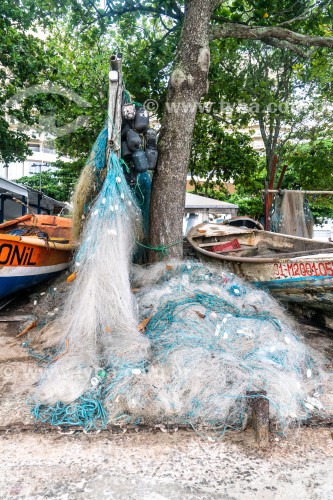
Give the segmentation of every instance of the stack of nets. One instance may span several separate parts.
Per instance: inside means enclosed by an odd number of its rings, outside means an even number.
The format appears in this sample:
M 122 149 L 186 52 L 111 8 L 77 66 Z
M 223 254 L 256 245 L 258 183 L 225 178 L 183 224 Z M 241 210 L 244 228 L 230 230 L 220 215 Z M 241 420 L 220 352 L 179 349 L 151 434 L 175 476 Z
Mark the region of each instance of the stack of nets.
M 103 131 L 95 145 L 77 192 L 77 212 L 87 214 L 80 247 L 75 258 L 76 279 L 70 284 L 70 292 L 63 296 L 63 306 L 40 331 L 38 338 L 29 348 L 38 360 L 50 361 L 33 397 L 33 414 L 38 421 L 65 426 L 79 426 L 88 430 L 104 428 L 107 424 L 126 425 L 188 425 L 196 429 L 207 428 L 223 433 L 227 429 L 244 428 L 247 418 L 248 398 L 256 392 L 266 391 L 271 405 L 271 419 L 283 430 L 292 422 L 299 421 L 324 410 L 320 400 L 323 389 L 322 361 L 319 355 L 310 351 L 296 334 L 294 326 L 273 299 L 242 281 L 234 275 L 197 262 L 168 262 L 149 267 L 131 267 L 142 220 L 140 207 L 126 181 L 121 164 L 112 151 L 108 157 L 100 150 L 106 147 L 106 135 Z M 92 192 L 88 184 L 96 181 L 101 187 L 97 198 L 84 205 Z M 101 183 L 103 161 L 108 161 Z
M 209 429 L 222 433 L 229 429 L 241 429 L 247 424 L 249 391 L 266 391 L 271 410 L 270 417 L 279 429 L 285 430 L 289 425 L 325 410 L 320 400 L 324 390 L 323 361 L 319 355 L 308 348 L 296 334 L 294 325 L 269 295 L 246 284 L 232 274 L 195 262 L 188 261 L 132 268 L 132 285 L 136 291 L 135 297 L 125 297 L 127 312 L 114 310 L 114 295 L 100 295 L 100 311 L 98 306 L 97 289 L 85 292 L 90 296 L 87 303 L 83 288 L 80 299 L 73 289 L 63 315 L 57 322 L 58 334 L 50 326 L 50 332 L 59 339 L 59 329 L 64 328 L 60 352 L 64 349 L 65 339 L 69 340 L 69 351 L 48 368 L 36 392 L 33 413 L 38 420 L 56 425 L 79 425 L 89 430 L 103 428 L 108 424 L 121 425 L 188 425 L 198 430 Z M 73 294 L 79 303 L 72 300 Z

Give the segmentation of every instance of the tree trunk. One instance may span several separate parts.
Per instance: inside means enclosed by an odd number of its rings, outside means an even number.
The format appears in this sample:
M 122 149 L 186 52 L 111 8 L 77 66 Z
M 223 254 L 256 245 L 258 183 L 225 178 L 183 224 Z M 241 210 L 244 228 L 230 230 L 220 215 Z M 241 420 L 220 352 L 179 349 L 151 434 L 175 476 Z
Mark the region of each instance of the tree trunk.
M 192 172 L 191 173 L 191 180 L 193 184 L 194 188 L 194 193 L 197 194 L 198 190 L 198 183 L 196 181 L 194 176 Z
M 185 4 L 185 16 L 181 35 L 169 84 L 166 104 L 159 141 L 159 158 L 157 168 L 153 180 L 150 214 L 150 246 L 155 247 L 168 247 L 168 252 L 171 257 L 182 258 L 182 234 L 185 199 L 186 180 L 191 149 L 193 131 L 198 104 L 202 96 L 208 89 L 208 75 L 210 58 L 209 41 L 209 23 L 213 11 L 218 2 L 205 0 L 188 0 Z M 150 262 L 158 261 L 161 256 L 159 252 L 151 251 Z

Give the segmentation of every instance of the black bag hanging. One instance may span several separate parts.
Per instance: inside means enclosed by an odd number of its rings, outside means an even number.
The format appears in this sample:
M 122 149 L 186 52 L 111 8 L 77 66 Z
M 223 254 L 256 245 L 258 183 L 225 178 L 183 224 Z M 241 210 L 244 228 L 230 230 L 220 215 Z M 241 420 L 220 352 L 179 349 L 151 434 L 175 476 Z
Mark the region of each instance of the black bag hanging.
M 132 151 L 134 151 L 140 148 L 142 143 L 141 138 L 138 133 L 133 130 L 129 130 L 127 133 L 127 142 L 128 148 Z
M 131 161 L 132 157 L 132 153 L 128 147 L 127 143 L 126 141 L 122 141 L 121 144 L 121 157 L 125 160 L 123 161 L 127 162 Z
M 144 133 L 148 130 L 149 124 L 149 117 L 147 112 L 145 108 L 143 107 L 138 107 L 136 110 L 134 125 L 135 130 L 140 133 Z
M 139 173 L 142 173 L 147 171 L 149 166 L 148 163 L 147 157 L 145 153 L 142 149 L 138 149 L 132 153 L 132 159 L 135 171 Z
M 127 138 L 127 134 L 130 129 L 131 131 L 131 127 L 130 125 L 127 121 L 123 121 L 122 123 L 121 132 L 121 138 L 122 140 L 126 140 Z
M 157 134 L 155 130 L 151 128 L 150 127 L 147 131 L 145 136 L 146 140 L 146 146 L 150 148 L 156 149 L 157 147 Z
M 153 148 L 147 147 L 145 151 L 148 163 L 148 169 L 151 170 L 155 169 L 157 163 L 158 153 L 156 148 Z

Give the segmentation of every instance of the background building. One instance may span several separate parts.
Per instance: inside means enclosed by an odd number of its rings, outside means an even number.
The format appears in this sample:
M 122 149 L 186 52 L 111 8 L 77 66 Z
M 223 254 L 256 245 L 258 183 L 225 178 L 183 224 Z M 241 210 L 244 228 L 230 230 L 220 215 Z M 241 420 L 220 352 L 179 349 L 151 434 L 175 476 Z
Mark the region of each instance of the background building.
M 66 204 L 58 201 L 44 194 L 29 187 L 21 185 L 0 177 L 0 223 L 27 214 L 29 211 L 37 214 L 59 214 L 66 206 Z
M 0 163 L 0 176 L 8 180 L 16 180 L 24 176 L 27 176 L 39 173 L 40 169 L 45 170 L 49 169 L 54 170 L 57 168 L 50 165 L 57 160 L 58 156 L 49 139 L 47 142 L 43 135 L 42 135 L 37 138 L 33 139 L 28 142 L 28 147 L 32 152 L 24 162 L 11 162 L 7 167 L 4 163 Z M 68 158 L 60 158 L 65 161 Z

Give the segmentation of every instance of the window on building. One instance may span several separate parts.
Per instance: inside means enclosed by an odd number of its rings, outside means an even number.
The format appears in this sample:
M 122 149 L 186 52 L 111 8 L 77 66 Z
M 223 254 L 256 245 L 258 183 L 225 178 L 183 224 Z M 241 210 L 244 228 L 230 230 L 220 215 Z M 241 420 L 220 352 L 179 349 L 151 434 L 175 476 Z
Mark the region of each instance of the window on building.
M 40 152 L 40 144 L 30 143 L 28 143 L 28 147 L 34 152 Z
M 43 146 L 42 151 L 42 152 L 46 153 L 53 154 L 55 153 L 54 149 L 51 147 Z

